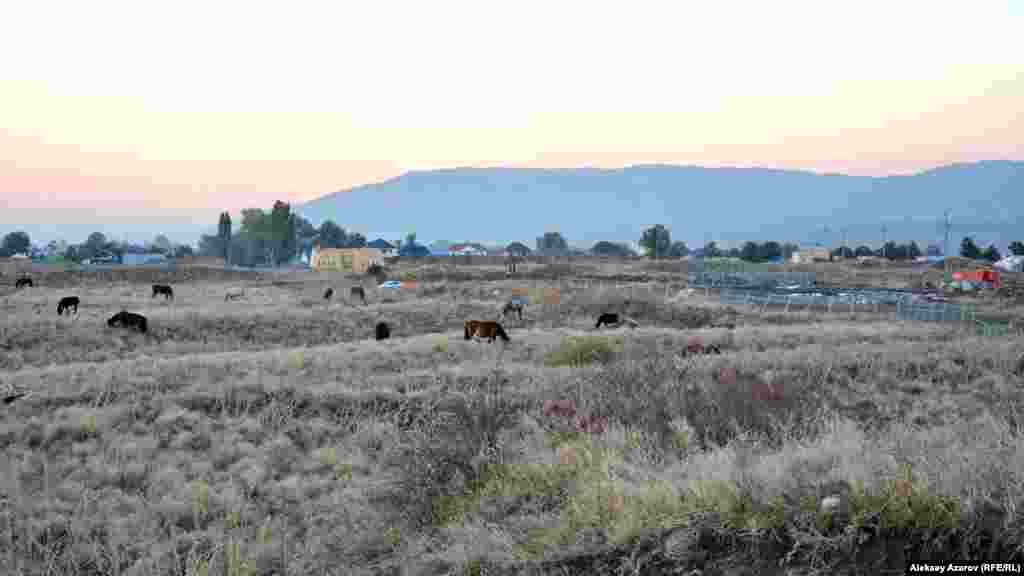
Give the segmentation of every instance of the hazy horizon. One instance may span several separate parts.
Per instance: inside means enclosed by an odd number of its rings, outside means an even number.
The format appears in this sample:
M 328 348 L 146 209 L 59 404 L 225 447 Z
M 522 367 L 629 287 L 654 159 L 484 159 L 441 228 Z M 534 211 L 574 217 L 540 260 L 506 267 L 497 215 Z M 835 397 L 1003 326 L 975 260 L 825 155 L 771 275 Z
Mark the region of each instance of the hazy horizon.
M 1024 160 L 1024 3 L 993 1 L 972 3 L 872 2 L 846 6 L 808 2 L 606 6 L 577 2 L 517 4 L 514 9 L 451 1 L 426 5 L 307 3 L 286 9 L 252 3 L 175 3 L 173 10 L 121 1 L 66 5 L 40 2 L 11 5 L 0 49 L 16 56 L 0 65 L 0 231 L 35 229 L 76 242 L 75 224 L 143 241 L 162 231 L 175 242 L 198 224 L 215 227 L 218 212 L 270 206 L 276 198 L 298 204 L 338 190 L 388 180 L 409 171 L 459 167 L 612 168 L 643 164 L 755 167 L 875 176 L 915 173 L 946 164 L 987 160 Z

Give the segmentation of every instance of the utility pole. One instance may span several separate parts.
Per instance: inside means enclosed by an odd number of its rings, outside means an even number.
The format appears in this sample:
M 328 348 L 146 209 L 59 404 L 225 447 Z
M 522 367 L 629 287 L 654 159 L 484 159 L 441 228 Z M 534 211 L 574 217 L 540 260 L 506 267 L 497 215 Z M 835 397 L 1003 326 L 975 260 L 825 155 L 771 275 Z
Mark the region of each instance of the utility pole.
M 881 228 L 882 248 L 881 250 L 882 254 L 883 260 L 887 257 L 886 245 L 886 238 L 887 228 L 885 224 L 882 224 Z

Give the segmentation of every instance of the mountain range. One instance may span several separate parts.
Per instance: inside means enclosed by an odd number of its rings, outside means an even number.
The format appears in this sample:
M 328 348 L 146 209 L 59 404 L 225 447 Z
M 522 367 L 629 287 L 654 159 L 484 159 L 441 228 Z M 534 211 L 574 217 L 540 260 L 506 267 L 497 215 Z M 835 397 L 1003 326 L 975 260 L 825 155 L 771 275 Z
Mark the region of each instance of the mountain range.
M 878 246 L 883 238 L 901 243 L 915 240 L 920 244 L 939 241 L 944 237 L 943 213 L 951 211 L 950 252 L 956 250 L 962 237 L 971 235 L 979 245 L 994 244 L 1002 250 L 1012 240 L 1024 240 L 1024 162 L 997 160 L 944 166 L 911 175 L 873 177 L 758 168 L 713 168 L 666 165 L 639 165 L 618 169 L 459 168 L 409 172 L 389 180 L 338 191 L 293 207 L 316 226 L 328 219 L 373 238 L 395 240 L 415 231 L 419 243 L 441 238 L 455 242 L 467 240 L 494 243 L 523 242 L 532 248 L 545 231 L 559 231 L 571 244 L 588 246 L 600 240 L 636 243 L 645 227 L 658 223 L 669 226 L 673 241 L 682 240 L 694 248 L 714 239 L 721 245 L 770 240 L 837 246 L 845 240 L 851 245 Z

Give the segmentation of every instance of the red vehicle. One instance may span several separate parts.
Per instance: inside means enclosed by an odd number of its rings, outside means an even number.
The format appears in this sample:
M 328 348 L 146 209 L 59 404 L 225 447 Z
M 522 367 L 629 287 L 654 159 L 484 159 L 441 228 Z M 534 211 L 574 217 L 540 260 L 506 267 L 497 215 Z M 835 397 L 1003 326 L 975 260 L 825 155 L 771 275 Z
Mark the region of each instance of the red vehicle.
M 966 280 L 977 283 L 990 283 L 995 289 L 999 289 L 999 272 L 996 270 L 987 269 L 983 270 L 964 272 L 954 272 L 952 276 L 954 280 Z

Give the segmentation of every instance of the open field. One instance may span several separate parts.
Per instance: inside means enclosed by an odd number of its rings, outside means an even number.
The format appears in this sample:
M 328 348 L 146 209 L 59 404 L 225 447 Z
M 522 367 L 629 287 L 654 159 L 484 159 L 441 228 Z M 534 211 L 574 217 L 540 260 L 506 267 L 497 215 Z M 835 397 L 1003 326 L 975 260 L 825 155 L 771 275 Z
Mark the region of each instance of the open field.
M 0 409 L 0 564 L 22 574 L 565 574 L 685 574 L 698 567 L 703 574 L 874 573 L 925 557 L 1024 562 L 1024 343 L 1018 338 L 981 338 L 938 323 L 895 323 L 891 313 L 758 312 L 721 306 L 715 293 L 679 296 L 686 274 L 668 265 L 639 263 L 520 267 L 524 279 L 505 279 L 503 267 L 416 268 L 417 288 L 383 291 L 370 278 L 340 278 L 325 274 L 260 274 L 183 268 L 171 273 L 139 270 L 102 276 L 65 273 L 40 278 L 36 288 L 0 295 L 0 383 L 32 394 Z M 525 318 L 502 321 L 512 340 L 505 345 L 463 340 L 464 319 L 495 319 L 517 288 L 529 295 Z M 149 335 L 106 327 L 105 319 L 122 308 L 148 316 Z M 655 287 L 588 286 L 578 278 L 602 276 L 648 280 Z M 693 337 L 722 346 L 723 355 L 682 358 L 681 353 Z M 593 329 L 601 312 L 626 313 L 640 328 Z M 70 294 L 83 299 L 77 317 L 56 316 L 57 301 Z M 175 300 L 150 299 L 150 282 L 172 284 Z M 353 283 L 367 286 L 368 305 L 346 302 Z M 545 410 L 548 400 L 571 400 L 574 417 Z M 391 340 L 373 341 L 374 323 L 390 322 Z M 245 298 L 225 303 L 224 293 L 244 288 Z M 558 287 L 560 297 L 544 303 L 544 289 Z M 321 299 L 327 285 L 336 289 L 332 303 Z

